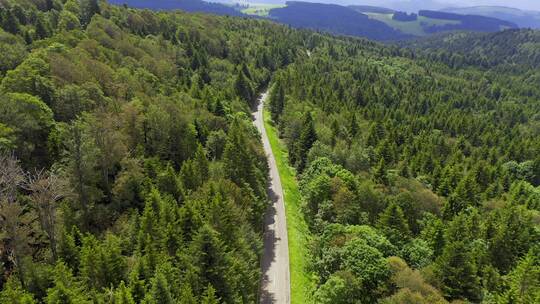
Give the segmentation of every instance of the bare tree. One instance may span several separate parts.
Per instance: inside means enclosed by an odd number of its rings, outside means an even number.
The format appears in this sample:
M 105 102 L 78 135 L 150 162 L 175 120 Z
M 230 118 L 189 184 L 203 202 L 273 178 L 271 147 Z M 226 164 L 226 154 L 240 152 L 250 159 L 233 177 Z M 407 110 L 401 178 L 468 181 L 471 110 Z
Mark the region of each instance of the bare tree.
M 56 219 L 57 203 L 64 195 L 64 191 L 65 187 L 62 179 L 59 178 L 56 174 L 42 170 L 37 170 L 33 173 L 27 173 L 24 188 L 30 192 L 29 196 L 32 206 L 36 210 L 41 228 L 47 236 L 54 261 L 57 259 L 57 246 L 56 233 L 57 221 Z
M 4 200 L 8 203 L 15 203 L 17 196 L 17 191 L 20 186 L 24 181 L 24 173 L 22 169 L 19 164 L 19 160 L 12 154 L 0 153 L 0 199 Z
M 20 281 L 24 286 L 24 269 L 22 263 L 22 259 L 29 248 L 28 244 L 32 230 L 31 225 L 32 220 L 31 216 L 17 200 L 19 187 L 21 186 L 24 180 L 24 175 L 23 171 L 20 167 L 18 161 L 14 155 L 0 154 L 0 240 L 4 250 L 9 259 L 17 270 Z
M 17 272 L 19 279 L 24 287 L 24 276 L 23 257 L 30 250 L 29 243 L 30 236 L 32 232 L 31 225 L 32 219 L 29 213 L 26 212 L 19 202 L 9 203 L 3 200 L 0 204 L 0 226 L 1 230 L 0 235 L 0 239 L 7 254 L 9 259 L 13 264 Z

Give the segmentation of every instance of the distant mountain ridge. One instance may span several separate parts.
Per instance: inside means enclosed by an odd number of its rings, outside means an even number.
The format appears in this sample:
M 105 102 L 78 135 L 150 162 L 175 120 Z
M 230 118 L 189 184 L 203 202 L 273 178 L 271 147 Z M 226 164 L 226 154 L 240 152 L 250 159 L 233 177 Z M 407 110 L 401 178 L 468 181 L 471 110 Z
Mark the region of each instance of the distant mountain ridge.
M 117 5 L 127 5 L 134 8 L 145 8 L 153 10 L 172 10 L 179 9 L 188 12 L 201 12 L 219 15 L 242 16 L 246 16 L 232 7 L 217 3 L 213 3 L 200 0 L 160 0 L 156 1 L 152 0 L 108 0 L 109 3 Z
M 372 13 L 391 14 L 396 12 L 395 10 L 383 7 L 372 6 L 366 5 L 349 5 L 348 7 L 360 12 Z
M 394 29 L 380 21 L 372 19 L 367 16 L 348 7 L 332 4 L 327 4 L 293 1 L 287 1 L 285 7 L 270 10 L 270 17 L 275 20 L 298 28 L 306 28 L 320 30 L 336 34 L 358 36 L 376 40 L 396 40 L 410 38 L 411 36 Z
M 293 27 L 317 30 L 335 34 L 361 37 L 381 41 L 389 41 L 404 40 L 416 37 L 427 36 L 436 33 L 454 31 L 494 32 L 518 27 L 515 23 L 490 16 L 467 14 L 460 14 L 453 12 L 426 10 L 421 10 L 416 14 L 407 15 L 403 12 L 383 7 L 364 5 L 343 6 L 335 4 L 318 3 L 297 1 L 288 1 L 284 7 L 266 9 L 269 18 L 277 22 L 287 24 Z M 125 4 L 135 8 L 146 8 L 154 10 L 171 10 L 178 9 L 189 12 L 200 12 L 220 15 L 239 16 L 250 16 L 241 12 L 238 7 L 229 6 L 221 3 L 212 3 L 201 0 L 162 0 L 158 1 L 146 0 L 109 0 L 111 4 L 121 5 Z
M 420 10 L 417 15 L 435 19 L 460 21 L 460 24 L 448 24 L 440 26 L 432 26 L 426 29 L 429 32 L 436 32 L 458 30 L 467 30 L 485 32 L 496 32 L 504 29 L 517 28 L 517 25 L 509 21 L 502 20 L 495 18 L 476 15 L 464 15 L 439 11 L 424 10 Z
M 514 23 L 521 28 L 529 28 L 540 29 L 540 12 L 536 11 L 527 11 L 515 8 L 500 6 L 473 6 L 475 7 L 453 8 L 445 8 L 440 11 L 462 14 L 471 14 L 483 16 L 496 18 L 509 21 Z

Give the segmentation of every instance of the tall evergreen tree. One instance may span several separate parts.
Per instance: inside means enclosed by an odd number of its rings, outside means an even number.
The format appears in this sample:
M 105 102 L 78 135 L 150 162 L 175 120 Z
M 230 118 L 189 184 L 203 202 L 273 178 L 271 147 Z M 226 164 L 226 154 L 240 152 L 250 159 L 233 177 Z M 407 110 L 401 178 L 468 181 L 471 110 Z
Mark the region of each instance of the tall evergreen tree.
M 254 94 L 253 89 L 249 81 L 241 69 L 239 69 L 237 75 L 237 77 L 235 83 L 235 91 L 236 95 L 246 102 L 250 105 L 251 105 L 254 100 Z
M 307 156 L 314 143 L 317 141 L 317 136 L 312 116 L 310 112 L 306 112 L 302 126 L 302 127 L 298 141 L 295 146 L 293 157 L 291 159 L 296 166 L 297 170 L 301 173 L 304 169 L 307 163 Z
M 276 123 L 283 112 L 285 100 L 285 95 L 283 86 L 282 81 L 278 78 L 273 87 L 269 97 L 269 106 L 271 114 L 272 120 Z
M 145 299 L 145 303 L 150 304 L 174 304 L 175 302 L 172 296 L 169 283 L 167 279 L 163 273 L 157 272 L 151 283 L 151 288 L 147 294 Z
M 82 25 L 86 27 L 90 22 L 92 18 L 95 14 L 99 14 L 101 11 L 98 0 L 81 0 L 80 11 L 81 16 L 80 20 Z
M 379 219 L 379 227 L 385 234 L 388 239 L 394 244 L 402 247 L 405 243 L 411 236 L 411 232 L 409 226 L 402 210 L 395 202 L 391 202 L 382 214 Z
M 194 260 L 193 264 L 197 266 L 199 272 L 204 286 L 211 285 L 216 289 L 216 295 L 226 302 L 232 301 L 233 297 L 232 293 L 230 280 L 235 277 L 230 272 L 231 268 L 229 261 L 229 257 L 226 251 L 225 246 L 216 231 L 207 225 L 199 229 L 190 246 L 190 251 Z
M 97 187 L 98 177 L 99 175 L 96 166 L 99 155 L 99 151 L 88 131 L 88 127 L 84 121 L 77 121 L 69 128 L 66 143 L 68 151 L 67 150 L 65 173 L 74 192 L 75 196 L 75 202 L 79 204 L 82 211 L 81 223 L 84 229 L 89 229 L 91 218 L 90 210 L 95 202 L 100 198 L 102 194 L 101 190 Z
M 446 245 L 439 259 L 437 260 L 435 273 L 440 281 L 443 285 L 443 294 L 449 299 L 465 299 L 473 301 L 477 301 L 481 299 L 481 284 L 477 272 L 477 268 L 474 257 L 471 255 L 470 250 L 464 242 L 460 241 L 456 241 Z

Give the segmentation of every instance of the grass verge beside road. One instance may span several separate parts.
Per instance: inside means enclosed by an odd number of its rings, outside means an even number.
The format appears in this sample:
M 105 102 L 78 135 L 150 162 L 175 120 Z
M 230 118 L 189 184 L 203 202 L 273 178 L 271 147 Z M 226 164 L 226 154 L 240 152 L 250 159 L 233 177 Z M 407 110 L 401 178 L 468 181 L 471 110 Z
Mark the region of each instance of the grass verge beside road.
M 296 178 L 295 170 L 289 166 L 287 148 L 279 139 L 277 130 L 272 123 L 268 111 L 264 109 L 264 124 L 279 172 L 284 194 L 284 198 L 286 213 L 288 240 L 291 283 L 291 304 L 297 304 L 310 303 L 310 292 L 313 285 L 312 280 L 312 276 L 307 270 L 308 245 L 310 236 L 309 230 L 302 214 L 301 205 L 301 197 Z

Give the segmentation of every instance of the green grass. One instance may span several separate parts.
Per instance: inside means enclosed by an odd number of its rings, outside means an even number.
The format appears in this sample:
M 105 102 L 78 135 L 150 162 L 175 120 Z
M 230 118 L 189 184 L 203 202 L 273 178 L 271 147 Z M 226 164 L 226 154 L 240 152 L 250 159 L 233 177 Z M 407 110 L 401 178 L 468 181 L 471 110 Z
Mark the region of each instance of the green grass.
M 418 16 L 418 19 L 415 21 L 408 21 L 408 22 L 393 20 L 393 14 L 366 13 L 370 18 L 381 21 L 387 24 L 387 25 L 404 33 L 413 35 L 418 36 L 423 36 L 428 35 L 422 27 L 421 23 L 424 23 L 428 25 L 436 25 L 455 24 L 459 24 L 461 21 L 453 20 L 448 20 L 428 18 L 423 16 Z
M 265 17 L 269 15 L 269 12 L 271 9 L 283 7 L 286 5 L 272 4 L 253 4 L 253 3 L 247 8 L 242 10 L 242 13 L 250 15 L 254 15 L 261 16 Z
M 313 275 L 307 271 L 308 244 L 310 239 L 310 233 L 307 225 L 304 219 L 301 208 L 301 195 L 299 191 L 294 168 L 289 166 L 286 146 L 279 140 L 277 130 L 273 125 L 270 118 L 269 112 L 265 110 L 264 115 L 265 128 L 275 157 L 284 193 L 288 236 L 289 253 L 291 284 L 291 304 L 298 304 L 310 303 L 310 292 L 313 287 Z

